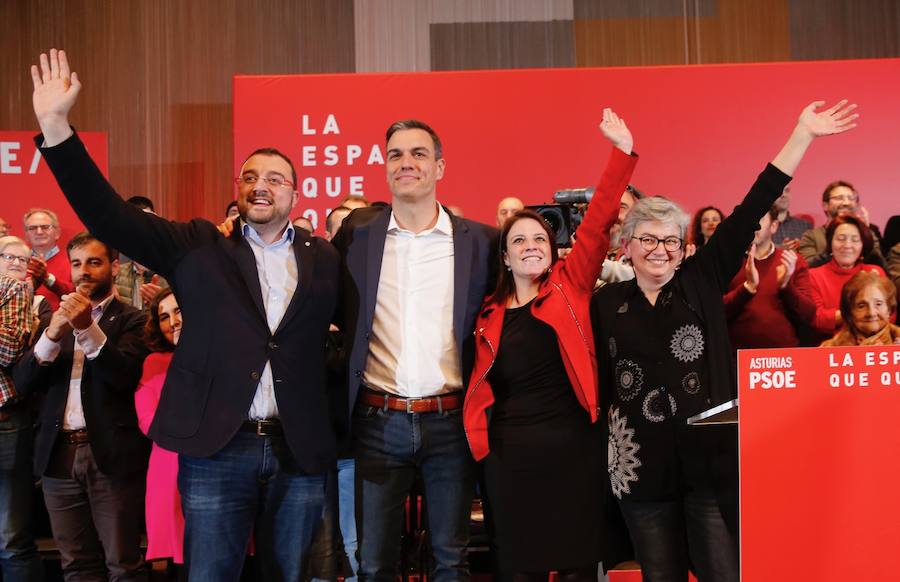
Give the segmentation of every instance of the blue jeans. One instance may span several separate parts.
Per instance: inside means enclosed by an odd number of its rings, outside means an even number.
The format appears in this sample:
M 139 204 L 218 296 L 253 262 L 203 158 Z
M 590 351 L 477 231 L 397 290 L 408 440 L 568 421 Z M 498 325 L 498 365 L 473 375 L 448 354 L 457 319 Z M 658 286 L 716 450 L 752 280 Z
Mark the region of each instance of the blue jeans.
M 357 553 L 358 548 L 356 526 L 355 499 L 355 461 L 351 458 L 337 460 L 337 472 L 329 477 L 333 480 L 335 490 L 330 490 L 323 516 L 323 523 L 312 548 L 313 582 L 322 582 L 335 579 L 339 574 L 344 576 L 345 582 L 357 582 L 356 574 L 359 568 Z M 335 525 L 340 529 L 340 541 L 336 538 Z
M 710 494 L 688 494 L 678 501 L 620 501 L 619 504 L 633 543 L 637 560 L 641 566 L 642 577 L 645 582 L 687 582 L 688 571 L 691 566 L 700 582 L 739 582 L 738 543 L 726 525 L 714 496 Z
M 5 582 L 36 581 L 43 579 L 43 567 L 38 556 L 32 529 L 34 481 L 32 476 L 33 448 L 31 415 L 28 403 L 16 403 L 0 409 L 0 467 L 0 571 Z
M 469 538 L 469 525 L 474 486 L 474 466 L 463 429 L 461 411 L 457 410 L 446 413 L 409 413 L 373 407 L 360 404 L 354 413 L 358 525 L 360 549 L 359 581 L 372 580 L 394 581 L 399 574 L 400 544 L 404 502 L 410 492 L 417 474 L 421 476 L 424 488 L 427 521 L 435 568 L 428 579 L 434 582 L 470 579 L 466 548 Z
M 222 582 L 239 581 L 251 534 L 255 534 L 255 550 L 262 580 L 295 582 L 302 579 L 314 533 L 321 521 L 325 494 L 325 475 L 306 475 L 297 471 L 281 437 L 260 437 L 254 433 L 241 431 L 222 449 L 207 459 L 180 455 L 178 481 L 185 521 L 184 557 L 191 582 Z

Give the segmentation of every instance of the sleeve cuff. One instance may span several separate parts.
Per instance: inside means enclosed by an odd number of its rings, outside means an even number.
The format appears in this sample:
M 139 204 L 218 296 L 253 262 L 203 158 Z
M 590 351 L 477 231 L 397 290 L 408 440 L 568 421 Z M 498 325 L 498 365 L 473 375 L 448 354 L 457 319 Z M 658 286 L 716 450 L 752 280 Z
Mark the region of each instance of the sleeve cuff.
M 61 349 L 59 343 L 49 339 L 45 331 L 39 338 L 34 347 L 34 355 L 40 364 L 48 364 L 54 362 L 58 356 Z
M 97 357 L 107 341 L 107 336 L 99 327 L 95 320 L 89 327 L 84 330 L 75 332 L 76 341 L 83 351 L 87 360 L 92 360 Z

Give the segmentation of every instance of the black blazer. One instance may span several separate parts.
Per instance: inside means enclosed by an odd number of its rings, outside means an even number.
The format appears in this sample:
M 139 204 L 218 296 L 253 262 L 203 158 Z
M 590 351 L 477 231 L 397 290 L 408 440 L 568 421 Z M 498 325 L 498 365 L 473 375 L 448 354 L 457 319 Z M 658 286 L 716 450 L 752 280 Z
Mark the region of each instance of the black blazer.
M 138 310 L 117 300 L 112 300 L 97 324 L 107 337 L 107 341 L 96 358 L 92 360 L 85 358 L 81 383 L 82 404 L 93 455 L 99 469 L 106 475 L 128 475 L 145 472 L 151 443 L 139 429 L 135 408 L 134 394 L 141 376 L 143 361 L 147 353 L 143 340 L 144 315 Z M 35 391 L 46 391 L 40 416 L 40 424 L 35 438 L 34 473 L 39 476 L 45 472 L 59 431 L 62 426 L 72 370 L 74 347 L 74 335 L 67 332 L 60 340 L 61 351 L 53 362 L 45 366 L 39 365 L 32 349 L 27 352 L 16 368 L 15 379 L 17 387 L 25 394 Z
M 361 208 L 353 211 L 345 219 L 333 242 L 342 256 L 343 280 L 342 307 L 339 325 L 345 332 L 345 346 L 348 362 L 348 389 L 350 410 L 354 405 L 367 357 L 369 338 L 371 333 L 386 236 L 392 210 L 390 206 Z M 452 215 L 448 210 L 453 226 L 454 258 L 454 333 L 461 364 L 463 382 L 467 387 L 474 360 L 474 329 L 475 321 L 486 294 L 493 290 L 497 266 L 498 234 L 496 228 Z
M 142 211 L 121 199 L 93 163 L 76 134 L 61 144 L 40 150 L 74 210 L 94 235 L 168 279 L 181 307 L 184 324 L 149 435 L 166 449 L 201 458 L 215 453 L 230 441 L 245 421 L 266 361 L 271 362 L 277 402 L 287 441 L 301 470 L 319 474 L 334 465 L 336 457 L 335 430 L 325 378 L 325 339 L 338 299 L 339 255 L 328 242 L 296 229 L 293 246 L 298 269 L 298 286 L 274 335 L 268 327 L 253 251 L 238 229 L 228 238 L 221 236 L 212 223 L 198 219 L 185 223 L 172 222 Z

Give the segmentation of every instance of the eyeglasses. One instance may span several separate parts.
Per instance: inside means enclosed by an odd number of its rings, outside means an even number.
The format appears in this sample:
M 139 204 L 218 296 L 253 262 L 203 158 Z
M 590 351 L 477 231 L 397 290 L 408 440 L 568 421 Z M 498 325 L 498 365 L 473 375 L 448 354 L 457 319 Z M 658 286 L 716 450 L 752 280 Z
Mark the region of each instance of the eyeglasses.
M 839 195 L 833 195 L 829 196 L 829 201 L 843 201 L 854 202 L 857 200 L 857 196 L 853 194 L 841 194 Z
M 0 256 L 4 261 L 8 263 L 13 264 L 17 262 L 22 264 L 27 265 L 29 258 L 25 256 L 15 255 L 7 253 L 2 253 Z
M 630 238 L 639 240 L 644 251 L 652 252 L 662 243 L 666 251 L 673 252 L 682 248 L 683 242 L 681 238 L 673 236 L 666 237 L 662 239 L 653 235 L 646 234 L 639 237 L 633 236 Z
M 273 188 L 287 185 L 293 188 L 294 184 L 290 181 L 280 176 L 260 177 L 250 174 L 235 178 L 235 183 L 238 185 L 245 185 L 252 186 L 261 180 Z
M 28 232 L 39 232 L 44 231 L 48 232 L 54 228 L 54 225 L 50 224 L 41 224 L 37 225 L 30 225 L 25 227 Z

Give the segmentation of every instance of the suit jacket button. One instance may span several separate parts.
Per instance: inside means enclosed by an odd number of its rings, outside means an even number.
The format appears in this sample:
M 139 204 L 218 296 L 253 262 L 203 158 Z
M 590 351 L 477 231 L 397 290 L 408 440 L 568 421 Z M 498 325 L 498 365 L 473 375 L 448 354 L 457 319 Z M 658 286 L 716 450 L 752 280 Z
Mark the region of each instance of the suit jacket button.
M 268 343 L 268 347 L 273 350 L 277 349 L 278 348 L 278 344 L 276 342 L 272 341 L 271 341 L 269 342 Z
M 355 372 L 355 376 L 357 377 L 361 377 L 362 376 L 362 372 L 360 370 L 356 370 Z
M 260 374 L 256 371 L 254 371 L 250 373 L 250 378 L 253 380 L 259 380 L 260 376 Z

